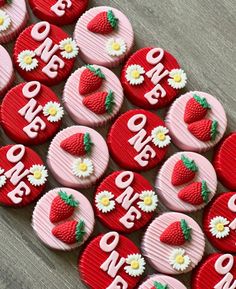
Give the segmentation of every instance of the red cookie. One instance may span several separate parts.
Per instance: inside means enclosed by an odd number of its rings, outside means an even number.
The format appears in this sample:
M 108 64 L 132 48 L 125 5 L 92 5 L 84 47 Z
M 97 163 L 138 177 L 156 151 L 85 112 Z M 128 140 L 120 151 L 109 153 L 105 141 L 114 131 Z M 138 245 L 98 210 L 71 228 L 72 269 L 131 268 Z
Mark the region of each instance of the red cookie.
M 154 168 L 158 163 L 162 161 L 167 152 L 167 150 L 171 140 L 168 134 L 168 130 L 165 126 L 164 121 L 160 117 L 153 113 L 140 109 L 131 110 L 121 115 L 115 122 L 111 128 L 108 135 L 107 141 L 110 152 L 113 158 L 121 167 L 136 171 L 142 171 Z
M 142 176 L 140 174 L 129 171 L 116 171 L 105 178 L 99 186 L 96 191 L 94 203 L 95 211 L 96 216 L 109 228 L 116 231 L 128 233 L 139 229 L 146 225 L 150 221 L 154 214 L 157 206 L 158 199 L 149 182 Z
M 197 269 L 192 279 L 192 289 L 236 289 L 236 256 L 229 254 L 220 254 L 216 253 L 208 256 Z
M 217 173 L 219 179 L 222 183 L 223 185 L 232 190 L 236 190 L 236 177 L 235 179 L 236 171 L 236 131 L 225 138 L 219 145 L 215 153 L 213 161 L 213 164 Z
M 145 47 L 134 53 L 128 60 L 123 68 L 121 75 L 121 82 L 128 98 L 133 104 L 148 109 L 155 109 L 164 107 L 170 104 L 177 96 L 182 88 L 186 85 L 187 79 L 185 72 L 181 69 L 176 59 L 168 52 L 161 48 Z
M 211 243 L 219 250 L 227 252 L 236 253 L 236 192 L 229 192 L 220 195 L 213 200 L 205 209 L 203 221 L 204 231 L 208 238 Z
M 78 268 L 81 278 L 88 287 L 92 289 L 105 289 L 124 288 L 133 289 L 141 279 L 141 275 L 144 273 L 145 267 L 145 261 L 136 245 L 126 237 L 120 235 L 116 232 L 112 231 L 104 235 L 100 235 L 91 241 L 87 247 L 85 248 L 79 261 Z
M 11 145 L 5 146 L 0 148 L 0 161 L 1 159 L 0 168 L 0 204 L 8 206 L 19 207 L 24 206 L 32 202 L 39 197 L 45 186 L 48 174 L 47 170 L 44 165 L 43 162 L 36 152 L 20 144 L 15 145 Z
M 88 4 L 88 0 L 46 0 L 48 1 L 42 0 L 29 0 L 29 3 L 33 12 L 38 18 L 60 26 L 73 23 L 73 22 L 77 20 L 82 13 L 86 10 Z
M 64 112 L 58 98 L 52 90 L 36 81 L 32 81 L 27 83 L 22 83 L 10 90 L 5 97 L 0 108 L 2 126 L 8 136 L 16 142 L 28 145 L 39 144 L 43 143 L 50 138 L 59 130 Z
M 27 28 L 21 33 L 16 42 L 14 49 L 14 54 L 13 56 L 15 65 L 18 71 L 23 78 L 28 81 L 36 80 L 49 86 L 55 85 L 68 77 L 74 65 L 75 59 L 78 54 L 78 48 L 74 40 L 65 32 L 60 28 L 45 21 L 43 21 L 32 25 Z

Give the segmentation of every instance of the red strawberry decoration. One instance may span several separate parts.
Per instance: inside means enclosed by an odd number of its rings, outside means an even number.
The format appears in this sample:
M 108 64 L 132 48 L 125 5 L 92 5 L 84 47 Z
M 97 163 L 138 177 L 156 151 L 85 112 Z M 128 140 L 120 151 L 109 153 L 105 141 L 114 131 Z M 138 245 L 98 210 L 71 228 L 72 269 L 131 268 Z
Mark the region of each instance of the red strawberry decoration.
M 210 106 L 207 101 L 204 97 L 201 97 L 195 94 L 191 99 L 189 99 L 186 105 L 185 110 L 184 117 L 184 121 L 188 124 L 203 119 L 206 115 L 209 108 L 210 110 Z
M 90 135 L 89 133 L 77 133 L 65 139 L 60 143 L 60 147 L 72 155 L 77 156 L 83 156 L 90 153 L 91 152 L 91 148 L 93 144 L 91 140 Z
M 52 234 L 57 238 L 63 242 L 67 244 L 73 244 L 77 242 L 82 242 L 85 234 L 85 225 L 84 221 L 81 220 L 78 222 L 74 220 L 70 221 L 67 221 L 54 227 L 52 230 Z
M 189 203 L 193 205 L 200 205 L 204 203 L 204 202 L 207 203 L 209 199 L 209 194 L 210 192 L 207 186 L 206 180 L 205 182 L 204 180 L 201 182 L 195 182 L 187 186 L 186 187 L 179 191 L 178 196 L 182 201 Z
M 160 241 L 169 245 L 178 246 L 180 246 L 184 244 L 185 242 L 190 240 L 191 238 L 191 227 L 190 229 L 187 223 L 184 219 L 181 219 L 181 221 L 178 221 L 174 222 L 167 227 L 161 235 L 160 237 Z
M 55 197 L 51 205 L 50 215 L 49 218 L 52 223 L 54 223 L 59 222 L 68 218 L 73 214 L 74 210 L 78 205 L 78 202 L 74 200 L 74 199 L 73 195 L 69 195 L 65 192 L 64 191 L 60 191 L 57 197 Z
M 218 126 L 218 122 L 215 120 L 204 119 L 192 123 L 188 125 L 188 130 L 198 139 L 205 142 L 208 141 L 214 141 L 218 133 L 217 128 Z
M 84 106 L 85 106 L 93 112 L 97 114 L 112 113 L 115 102 L 114 101 L 114 96 L 112 91 L 109 91 L 109 93 L 107 92 L 97 92 L 85 97 L 83 100 L 83 102 Z
M 100 88 L 104 78 L 105 80 L 105 76 L 102 72 L 100 68 L 95 68 L 91 65 L 87 65 L 85 70 L 81 73 L 79 85 L 79 93 L 82 95 L 88 94 L 93 92 Z
M 6 4 L 11 4 L 12 2 L 12 0 L 0 0 L 0 7 L 2 7 Z
M 88 23 L 87 28 L 90 31 L 94 33 L 107 34 L 111 33 L 112 32 L 117 28 L 118 20 L 115 16 L 112 10 L 108 10 L 108 11 L 101 12 L 98 14 Z
M 160 283 L 161 282 L 154 281 L 153 285 L 155 286 L 151 287 L 151 289 L 169 289 L 168 285 Z
M 192 160 L 183 155 L 182 155 L 180 160 L 176 163 L 173 170 L 172 177 L 171 181 L 174 186 L 178 186 L 186 183 L 190 181 L 194 178 L 198 168 L 194 160 Z

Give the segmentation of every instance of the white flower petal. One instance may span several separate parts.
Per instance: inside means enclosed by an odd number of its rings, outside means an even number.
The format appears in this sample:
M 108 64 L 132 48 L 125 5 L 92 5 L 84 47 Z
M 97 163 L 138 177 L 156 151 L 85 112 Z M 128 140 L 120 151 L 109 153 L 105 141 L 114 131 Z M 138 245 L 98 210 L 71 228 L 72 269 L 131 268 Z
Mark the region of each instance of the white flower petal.
M 137 85 L 142 84 L 144 80 L 144 76 L 142 75 L 146 72 L 145 71 L 143 67 L 139 65 L 134 64 L 129 66 L 128 67 L 126 71 L 126 75 L 125 76 L 127 81 L 132 85 Z M 137 75 L 138 76 L 134 77 L 133 73 L 134 75 L 135 72 Z
M 181 69 L 172 69 L 169 74 L 170 78 L 168 80 L 168 84 L 175 89 L 179 89 L 184 88 L 187 82 L 187 76 L 185 72 Z M 176 82 L 174 78 L 177 76 L 179 77 L 179 80 L 177 81 Z
M 64 115 L 64 111 L 60 104 L 59 103 L 50 101 L 44 106 L 43 111 L 44 116 L 47 116 L 48 121 L 51 122 L 57 122 L 62 119 L 63 115 Z M 54 112 L 53 115 L 51 110 L 55 110 L 53 111 L 56 112 L 54 116 Z
M 59 42 L 60 50 L 62 50 L 61 54 L 63 58 L 70 59 L 71 59 L 77 56 L 79 51 L 79 49 L 75 41 L 71 38 L 67 38 Z M 69 48 L 69 50 L 66 49 Z
M 151 133 L 152 138 L 152 142 L 157 146 L 160 148 L 161 148 L 165 147 L 171 143 L 171 139 L 169 135 L 168 136 L 169 131 L 166 127 L 162 126 L 157 126 L 159 127 L 154 128 Z M 163 137 L 163 139 L 158 138 L 158 135 L 162 135 Z
M 191 260 L 189 256 L 185 254 L 185 250 L 180 248 L 176 248 L 178 249 L 173 249 L 170 256 L 169 255 L 169 260 L 170 264 L 175 270 L 180 271 L 185 271 L 189 266 L 191 262 Z M 179 256 L 180 257 L 182 258 L 182 262 L 181 263 L 176 260 Z
M 8 30 L 11 24 L 11 20 L 10 16 L 5 12 L 6 11 L 0 10 L 0 19 L 2 20 L 2 24 L 0 24 L 0 32 L 3 32 L 7 30 L 7 28 Z
M 27 176 L 29 182 L 34 186 L 40 186 L 46 183 L 48 175 L 48 172 L 45 166 L 43 165 L 33 165 L 30 169 L 30 173 L 32 173 Z
M 17 61 L 18 62 L 20 67 L 22 70 L 31 71 L 38 67 L 38 61 L 35 57 L 35 55 L 34 51 L 29 50 L 25 50 L 18 54 Z M 25 59 L 27 58 L 25 57 L 29 57 L 33 60 L 32 61 L 31 63 L 26 63 Z
M 2 175 L 0 177 L 0 188 L 1 188 L 6 184 L 6 180 L 7 180 L 6 176 Z
M 126 259 L 126 264 L 127 262 L 128 266 L 125 266 L 124 269 L 127 274 L 133 277 L 135 277 L 139 276 L 143 274 L 145 270 L 145 267 L 146 263 L 143 257 L 139 254 L 129 254 Z
M 99 193 L 98 193 L 95 198 L 96 208 L 97 206 L 98 210 L 102 212 L 102 213 L 106 213 L 110 212 L 115 209 L 115 201 L 113 200 L 114 196 L 111 192 L 107 191 L 103 191 Z M 105 198 L 107 202 L 108 201 L 106 205 L 104 204 L 103 203 L 103 202 Z
M 141 201 L 139 202 L 138 203 L 138 207 L 143 211 L 148 213 L 151 212 L 155 211 L 155 210 L 157 206 L 158 200 L 157 196 L 154 191 L 143 191 L 140 195 L 139 197 Z
M 209 226 L 211 234 L 218 239 L 224 238 L 224 237 L 228 236 L 230 232 L 230 228 L 226 225 L 229 225 L 230 222 L 225 218 L 221 216 L 218 216 L 211 219 Z M 219 230 L 218 226 L 222 227 L 221 228 L 221 230 Z
M 126 51 L 127 49 L 126 44 L 124 40 L 125 39 L 120 38 L 114 39 L 116 38 L 109 38 L 106 44 L 106 52 L 111 56 L 119 56 L 123 55 Z M 114 49 L 114 45 L 117 45 L 118 49 Z
M 88 177 L 93 174 L 94 170 L 94 168 L 93 164 L 91 160 L 87 158 L 79 158 L 75 160 L 72 165 L 72 173 L 76 176 L 80 178 L 84 178 Z

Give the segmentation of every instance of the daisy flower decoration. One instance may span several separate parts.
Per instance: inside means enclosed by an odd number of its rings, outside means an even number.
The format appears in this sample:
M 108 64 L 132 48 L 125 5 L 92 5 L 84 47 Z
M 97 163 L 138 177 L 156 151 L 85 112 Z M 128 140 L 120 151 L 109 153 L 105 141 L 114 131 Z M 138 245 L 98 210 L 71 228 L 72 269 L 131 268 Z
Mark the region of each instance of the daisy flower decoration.
M 5 170 L 0 167 L 0 188 L 2 188 L 6 183 L 6 179 L 7 179 L 5 175 L 3 175 L 4 171 Z
M 74 175 L 80 178 L 84 178 L 88 177 L 93 174 L 94 170 L 94 167 L 92 161 L 88 158 L 77 158 L 73 163 L 72 167 L 72 171 Z
M 34 57 L 36 56 L 34 52 L 35 51 L 27 50 L 23 50 L 18 56 L 17 61 L 19 64 L 19 65 L 22 70 L 31 71 L 38 67 L 38 60 Z
M 45 184 L 47 180 L 48 174 L 48 172 L 45 166 L 43 165 L 34 165 L 29 169 L 31 174 L 30 173 L 27 177 L 29 182 L 34 186 L 40 186 Z
M 145 270 L 145 267 L 146 263 L 143 257 L 139 254 L 131 254 L 127 256 L 126 260 L 126 264 L 128 264 L 128 265 L 124 267 L 125 272 L 129 275 L 133 277 L 135 277 L 139 276 L 143 274 Z
M 63 115 L 64 115 L 64 111 L 63 109 L 59 103 L 50 101 L 44 106 L 43 111 L 44 116 L 46 116 L 49 122 L 57 122 L 62 119 Z
M 168 83 L 171 87 L 175 89 L 179 89 L 184 88 L 187 82 L 187 77 L 185 72 L 181 69 L 173 69 L 169 72 L 169 76 Z
M 67 38 L 61 41 L 60 41 L 59 45 L 61 52 L 62 57 L 67 59 L 71 59 L 77 56 L 79 51 L 79 49 L 75 41 L 71 38 Z
M 191 260 L 189 256 L 185 254 L 185 250 L 180 248 L 176 249 L 174 249 L 171 253 L 171 254 L 169 258 L 170 265 L 176 270 L 178 271 L 182 271 L 186 270 L 189 266 L 191 262 Z
M 154 128 L 151 133 L 152 138 L 152 142 L 157 146 L 160 148 L 161 148 L 165 147 L 170 144 L 171 140 L 170 136 L 168 135 L 169 131 L 166 127 L 162 126 L 157 126 L 159 127 Z
M 11 19 L 10 17 L 5 11 L 1 10 L 0 11 L 0 32 L 5 31 L 10 27 L 11 23 Z
M 145 73 L 145 71 L 143 67 L 139 65 L 134 64 L 129 66 L 128 67 L 126 70 L 126 74 L 125 76 L 127 81 L 132 85 L 138 85 L 143 83 L 144 79 L 143 73 L 144 75 Z
M 230 229 L 227 225 L 229 225 L 230 222 L 225 218 L 221 216 L 218 216 L 211 219 L 209 226 L 211 234 L 218 239 L 224 238 L 225 237 L 229 235 Z
M 115 201 L 113 200 L 114 196 L 111 192 L 107 191 L 102 191 L 96 195 L 95 202 L 96 202 L 96 206 L 100 212 L 101 211 L 103 213 L 107 213 L 115 209 Z
M 111 56 L 119 56 L 123 55 L 126 51 L 127 48 L 124 39 L 120 38 L 115 39 L 113 38 L 109 38 L 106 44 L 106 49 L 107 53 Z
M 157 196 L 154 191 L 144 191 L 140 194 L 139 199 L 142 200 L 138 202 L 138 207 L 143 211 L 148 213 L 151 212 L 155 211 L 155 210 L 157 206 L 158 200 Z

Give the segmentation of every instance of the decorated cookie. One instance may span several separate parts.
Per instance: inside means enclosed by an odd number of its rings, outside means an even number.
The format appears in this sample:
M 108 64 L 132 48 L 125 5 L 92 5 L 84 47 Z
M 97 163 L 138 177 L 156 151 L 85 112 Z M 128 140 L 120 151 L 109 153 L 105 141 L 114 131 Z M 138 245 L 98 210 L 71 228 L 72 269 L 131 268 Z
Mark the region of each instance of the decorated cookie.
M 170 132 L 174 144 L 181 149 L 199 152 L 203 152 L 207 151 L 217 144 L 223 136 L 225 132 L 227 124 L 227 118 L 223 107 L 217 99 L 209 94 L 203 92 L 195 91 L 193 92 L 189 92 L 183 95 L 174 102 L 167 113 L 166 124 Z
M 49 86 L 55 85 L 67 78 L 71 71 L 78 53 L 78 48 L 74 40 L 65 32 L 61 29 L 44 21 L 32 25 L 27 28 L 21 33 L 16 42 L 14 49 L 14 62 L 19 73 L 25 80 L 29 81 L 36 80 Z
M 80 68 L 71 75 L 65 86 L 63 96 L 64 104 L 74 121 L 79 124 L 91 126 L 98 126 L 103 125 L 117 114 L 120 109 L 123 102 L 123 90 L 119 80 L 113 72 L 104 67 L 93 65 L 87 65 L 87 66 Z
M 121 81 L 125 91 L 125 93 L 131 102 L 136 105 L 148 109 L 155 109 L 164 107 L 171 103 L 185 86 L 187 82 L 187 77 L 184 71 L 180 67 L 176 59 L 168 52 L 161 48 L 146 47 L 139 50 L 132 55 L 126 63 L 122 70 L 121 77 Z
M 174 211 L 186 212 L 190 212 L 198 210 L 202 208 L 212 199 L 216 192 L 217 186 L 217 177 L 213 166 L 206 158 L 199 154 L 191 152 L 178 152 L 170 157 L 161 168 L 156 179 L 155 186 L 162 201 L 168 208 Z
M 162 161 L 166 154 L 169 145 L 171 141 L 168 130 L 165 126 L 164 121 L 160 119 L 160 117 L 155 114 L 145 110 L 139 109 L 131 110 L 121 115 L 112 126 L 108 134 L 107 142 L 111 154 L 113 158 L 121 167 L 132 170 L 139 171 L 149 170 L 155 167 L 158 163 Z
M 236 288 L 236 256 L 229 254 L 220 254 L 216 253 L 210 255 L 206 258 L 197 269 L 192 279 L 192 289 L 232 289 Z
M 28 19 L 28 14 L 25 0 L 1 0 L 0 3 L 0 44 L 7 43 L 11 41 L 18 36 L 19 33 L 23 30 L 27 23 Z
M 167 274 L 179 274 L 189 272 L 199 263 L 203 256 L 205 245 L 204 235 L 198 224 L 190 217 L 184 214 L 171 212 L 172 213 L 164 213 L 153 221 L 149 226 L 144 235 L 142 243 L 142 249 L 144 256 L 146 256 L 153 268 L 162 273 Z
M 204 212 L 203 223 L 204 231 L 208 238 L 211 243 L 219 250 L 227 252 L 236 253 L 236 192 L 229 192 L 227 193 L 221 194 L 217 197 L 206 208 Z
M 95 221 L 92 207 L 88 199 L 84 195 L 77 191 L 69 188 L 55 188 L 47 193 L 38 201 L 33 213 L 32 224 L 33 228 L 37 235 L 44 244 L 53 249 L 62 250 L 69 250 L 74 249 L 82 245 L 89 237 L 93 230 Z
M 53 140 L 49 148 L 47 159 L 48 165 L 52 173 L 59 183 L 72 188 L 88 188 L 95 184 L 103 175 L 108 165 L 109 157 L 108 149 L 105 141 L 99 133 L 90 128 L 82 126 L 71 126 L 59 132 Z
M 80 49 L 80 55 L 85 63 L 94 64 L 110 67 L 118 66 L 130 52 L 132 48 L 134 40 L 134 33 L 131 24 L 125 15 L 117 9 L 109 7 L 104 6 L 100 7 L 96 7 L 89 10 L 79 18 L 74 31 L 74 37 Z
M 176 279 L 169 276 L 157 274 L 149 277 L 137 288 L 140 289 L 187 289 L 181 282 Z
M 78 264 L 78 268 L 82 281 L 92 289 L 125 288 L 133 289 L 140 280 L 145 270 L 145 261 L 135 244 L 127 238 L 113 231 L 99 236 L 90 242 L 83 252 Z
M 9 91 L 3 100 L 0 111 L 1 115 L 1 124 L 7 135 L 16 142 L 29 145 L 36 144 L 40 144 L 51 138 L 56 133 L 60 127 L 62 118 L 64 113 L 63 109 L 59 102 L 58 98 L 52 90 L 36 81 L 32 81 L 27 83 L 21 83 Z
M 128 233 L 139 229 L 147 224 L 153 216 L 157 208 L 158 198 L 149 182 L 142 176 L 140 174 L 129 171 L 116 171 L 105 178 L 99 186 L 96 191 L 94 203 L 95 213 L 106 226 L 113 230 Z
M 29 0 L 29 3 L 33 12 L 38 18 L 49 22 L 60 26 L 73 23 L 73 22 L 77 20 L 82 13 L 86 10 L 88 4 L 88 0 L 47 0 L 49 1 L 41 0 Z
M 47 180 L 48 174 L 47 170 L 38 154 L 29 148 L 24 146 L 25 145 L 18 144 L 14 145 L 10 145 L 6 146 L 0 148 L 0 204 L 8 206 L 19 207 L 24 206 L 32 202 L 39 197 L 45 186 Z
M 215 168 L 217 174 L 219 178 L 223 185 L 232 190 L 236 191 L 236 177 L 235 179 L 236 171 L 236 132 L 233 132 L 233 133 L 229 135 L 224 139 L 222 141 L 219 145 L 219 146 L 215 152 L 213 160 L 213 164 Z
M 0 65 L 0 76 L 1 74 L 0 83 L 0 97 L 1 99 L 12 84 L 14 80 L 14 76 L 13 67 L 12 61 L 10 56 L 3 46 L 0 45 L 0 60 L 1 58 Z

